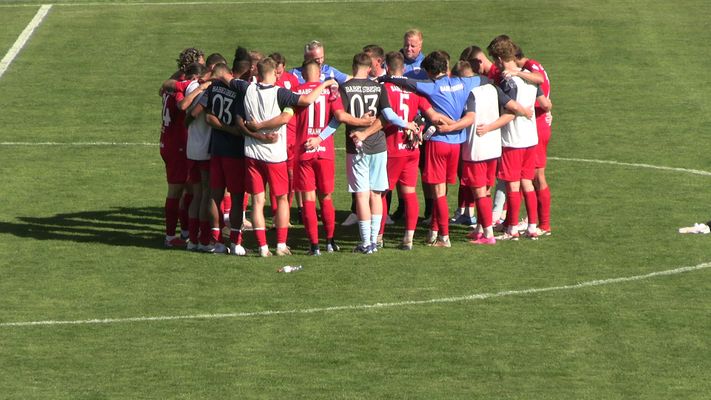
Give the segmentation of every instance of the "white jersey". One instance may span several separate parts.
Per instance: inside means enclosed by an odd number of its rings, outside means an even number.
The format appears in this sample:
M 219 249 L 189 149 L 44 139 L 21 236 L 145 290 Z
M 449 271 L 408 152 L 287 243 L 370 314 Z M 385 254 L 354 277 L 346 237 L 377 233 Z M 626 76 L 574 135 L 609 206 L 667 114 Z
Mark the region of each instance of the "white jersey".
M 538 144 L 538 138 L 535 115 L 530 118 L 523 116 L 516 116 L 513 121 L 501 128 L 502 142 L 502 146 L 512 148 L 527 148 Z M 539 90 L 538 86 L 530 84 L 518 77 L 512 77 L 510 82 L 504 84 L 514 87 L 515 91 L 515 97 L 504 88 L 504 92 L 514 99 L 524 108 L 528 109 L 534 106 Z
M 281 114 L 282 111 L 279 106 L 277 99 L 277 94 L 279 87 L 273 86 L 265 87 L 258 85 L 250 85 L 246 93 L 244 103 L 247 120 L 262 121 L 268 120 Z M 257 140 L 249 136 L 245 137 L 245 156 L 252 159 L 273 163 L 283 162 L 287 160 L 286 124 L 277 129 L 278 139 L 275 143 L 265 143 Z M 258 132 L 263 134 L 275 131 L 273 130 L 262 130 Z
M 205 119 L 205 113 L 204 111 L 188 126 L 188 133 L 186 153 L 187 158 L 191 160 L 201 161 L 210 160 L 210 155 L 209 150 L 211 134 L 211 128 L 207 123 Z M 193 80 L 186 89 L 185 94 L 188 95 L 199 87 L 199 81 Z M 200 101 L 200 99 L 205 93 L 203 92 L 198 95 L 185 113 L 189 113 Z
M 471 89 L 477 103 L 475 107 L 476 117 L 474 124 L 469 128 L 467 139 L 463 144 L 462 151 L 462 159 L 465 161 L 482 161 L 499 158 L 502 152 L 501 129 L 493 130 L 480 137 L 476 133 L 476 129 L 477 125 L 488 124 L 494 122 L 500 117 L 499 106 L 499 98 L 497 88 L 490 84 L 487 84 Z

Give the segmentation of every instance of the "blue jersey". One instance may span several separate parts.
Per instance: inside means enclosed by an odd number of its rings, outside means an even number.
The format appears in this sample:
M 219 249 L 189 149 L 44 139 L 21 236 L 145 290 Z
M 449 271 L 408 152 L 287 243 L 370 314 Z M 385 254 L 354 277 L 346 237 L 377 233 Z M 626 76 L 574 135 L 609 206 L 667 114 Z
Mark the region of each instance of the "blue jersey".
M 421 64 L 424 59 L 424 55 L 420 52 L 415 59 L 409 59 L 405 58 L 404 63 L 405 70 L 403 76 L 410 78 L 423 80 L 428 79 L 427 73 L 421 68 Z
M 468 77 L 449 77 L 444 75 L 434 80 L 417 80 L 405 78 L 395 78 L 389 77 L 384 80 L 389 81 L 418 93 L 427 97 L 435 110 L 436 111 L 449 117 L 453 120 L 459 120 L 464 114 L 470 92 L 474 88 L 486 83 L 480 76 Z M 462 143 L 466 141 L 468 128 L 459 131 L 447 133 L 437 133 L 429 140 L 457 144 Z
M 346 82 L 348 75 L 343 73 L 335 68 L 327 64 L 323 64 L 321 67 L 321 71 L 320 82 L 323 82 L 328 79 L 335 79 L 340 85 Z M 298 78 L 299 84 L 305 84 L 305 79 L 303 78 L 301 66 L 290 71 L 290 72 Z

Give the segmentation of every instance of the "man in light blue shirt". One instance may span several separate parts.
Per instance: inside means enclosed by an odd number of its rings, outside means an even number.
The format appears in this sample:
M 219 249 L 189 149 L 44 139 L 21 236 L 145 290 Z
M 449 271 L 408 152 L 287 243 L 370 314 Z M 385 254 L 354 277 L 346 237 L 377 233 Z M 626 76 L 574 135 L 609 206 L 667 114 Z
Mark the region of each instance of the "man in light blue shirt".
M 425 71 L 421 69 L 421 64 L 424 59 L 424 55 L 422 53 L 422 43 L 423 39 L 422 32 L 417 29 L 410 29 L 404 34 L 403 43 L 403 48 L 399 51 L 403 54 L 405 61 L 405 71 L 404 76 L 416 79 L 427 79 L 428 77 Z
M 335 68 L 325 63 L 324 48 L 322 43 L 316 40 L 312 40 L 304 46 L 304 62 L 314 58 L 321 68 L 321 72 L 320 81 L 322 82 L 328 79 L 333 79 L 337 81 L 340 86 L 352 77 L 351 76 L 342 72 Z M 300 84 L 305 83 L 302 73 L 301 67 L 297 67 L 289 71 L 296 76 Z

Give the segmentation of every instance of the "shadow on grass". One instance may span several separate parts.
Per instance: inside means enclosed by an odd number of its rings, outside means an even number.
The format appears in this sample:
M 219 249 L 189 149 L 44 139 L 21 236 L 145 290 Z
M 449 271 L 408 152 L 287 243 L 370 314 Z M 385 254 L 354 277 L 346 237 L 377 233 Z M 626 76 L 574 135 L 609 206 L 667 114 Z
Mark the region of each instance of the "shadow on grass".
M 17 222 L 0 222 L 0 232 L 10 234 L 20 238 L 39 240 L 59 240 L 80 243 L 96 243 L 117 246 L 139 247 L 159 249 L 163 249 L 164 228 L 163 207 L 132 208 L 128 207 L 115 207 L 108 210 L 100 210 L 58 214 L 54 216 L 44 217 L 17 217 Z M 359 233 L 357 225 L 346 227 L 340 225 L 350 215 L 350 211 L 336 211 L 336 230 L 335 239 L 343 251 L 351 251 L 359 242 Z M 288 245 L 297 253 L 306 252 L 309 248 L 309 241 L 303 225 L 294 225 L 289 231 Z M 404 232 L 401 220 L 394 225 L 387 226 L 385 234 L 386 246 L 396 246 L 400 241 Z M 253 232 L 244 232 L 244 243 L 247 248 L 255 250 L 257 246 Z M 267 230 L 267 239 L 270 247 L 274 247 L 276 242 L 276 234 L 274 230 Z M 325 251 L 325 233 L 322 225 L 319 224 L 319 235 L 322 251 Z M 292 210 L 292 221 L 296 221 L 296 211 Z M 424 228 L 418 227 L 418 234 L 423 235 Z M 271 221 L 271 217 L 267 217 L 267 221 Z
M 45 217 L 17 217 L 18 222 L 0 222 L 0 232 L 7 233 L 23 238 L 39 240 L 61 240 L 82 243 L 101 243 L 109 245 L 156 248 L 162 247 L 163 219 L 163 208 L 155 207 L 138 208 L 116 207 L 109 210 L 100 210 L 58 214 L 53 216 Z

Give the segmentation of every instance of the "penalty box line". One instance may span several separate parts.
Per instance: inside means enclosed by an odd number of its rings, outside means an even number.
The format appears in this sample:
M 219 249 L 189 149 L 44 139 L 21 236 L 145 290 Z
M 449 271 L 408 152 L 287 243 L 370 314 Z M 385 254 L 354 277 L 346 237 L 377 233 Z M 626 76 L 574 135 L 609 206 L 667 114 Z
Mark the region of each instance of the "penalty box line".
M 264 311 L 168 316 L 117 318 L 79 320 L 53 320 L 0 323 L 0 328 L 67 325 L 82 325 L 169 321 L 184 320 L 209 320 L 235 318 L 264 317 L 268 316 L 308 314 L 344 311 L 363 311 L 413 306 L 464 302 L 512 296 L 518 296 L 550 292 L 572 290 L 645 280 L 657 277 L 676 275 L 711 268 L 711 262 L 706 262 L 698 265 L 654 272 L 641 275 L 587 281 L 575 284 L 549 287 L 502 291 L 493 293 L 480 293 L 463 296 L 398 302 L 364 304 L 284 310 L 268 310 Z

